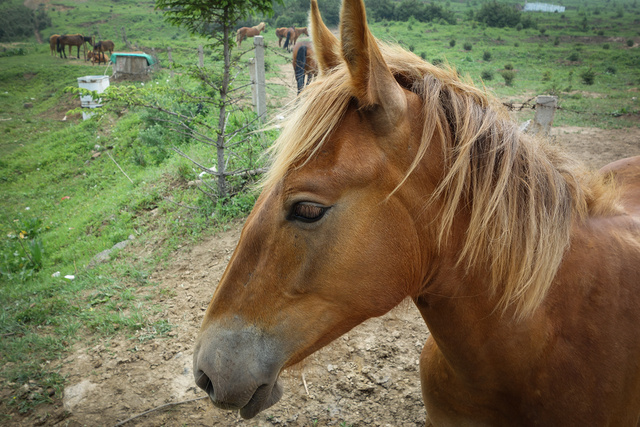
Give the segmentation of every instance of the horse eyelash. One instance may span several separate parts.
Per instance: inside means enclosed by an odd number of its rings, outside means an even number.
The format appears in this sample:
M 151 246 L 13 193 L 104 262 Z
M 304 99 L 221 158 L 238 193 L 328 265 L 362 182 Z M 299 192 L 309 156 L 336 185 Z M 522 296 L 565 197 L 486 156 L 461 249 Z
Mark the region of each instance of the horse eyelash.
M 303 203 L 305 202 L 295 204 L 290 215 L 290 219 L 294 219 L 309 222 L 313 222 L 317 221 L 323 217 L 326 212 L 328 208 L 309 203 Z

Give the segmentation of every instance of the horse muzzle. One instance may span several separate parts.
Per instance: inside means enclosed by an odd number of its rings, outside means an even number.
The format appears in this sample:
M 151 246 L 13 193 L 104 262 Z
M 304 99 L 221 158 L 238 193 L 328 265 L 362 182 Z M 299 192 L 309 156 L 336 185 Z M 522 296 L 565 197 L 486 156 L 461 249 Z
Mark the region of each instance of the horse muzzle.
M 240 415 L 246 419 L 252 418 L 260 412 L 276 403 L 282 397 L 283 389 L 277 378 L 285 360 L 277 340 L 252 326 L 238 329 L 219 328 L 210 323 L 198 336 L 194 353 L 194 373 L 196 384 L 206 392 L 215 406 L 229 410 L 240 410 Z

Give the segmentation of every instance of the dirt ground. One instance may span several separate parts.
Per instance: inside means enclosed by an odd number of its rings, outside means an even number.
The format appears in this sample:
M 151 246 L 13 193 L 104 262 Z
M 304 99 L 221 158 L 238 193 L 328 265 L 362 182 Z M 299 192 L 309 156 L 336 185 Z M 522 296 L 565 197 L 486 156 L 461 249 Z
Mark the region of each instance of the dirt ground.
M 150 412 L 125 424 L 141 426 L 273 426 L 320 426 L 325 425 L 352 426 L 423 426 L 426 414 L 421 397 L 418 369 L 420 351 L 429 333 L 414 306 L 407 302 L 384 316 L 367 321 L 308 359 L 300 369 L 284 373 L 285 394 L 279 403 L 249 421 L 242 420 L 237 413 L 218 410 L 211 405 L 194 383 L 192 369 L 193 344 L 207 305 L 239 238 L 242 224 L 240 220 L 223 232 L 195 246 L 185 247 L 176 253 L 170 265 L 153 273 L 150 279 L 168 291 L 165 300 L 155 302 L 166 304 L 167 310 L 162 315 L 173 327 L 166 337 L 148 340 L 115 338 L 89 348 L 77 343 L 72 354 L 61 363 L 61 373 L 68 377 L 63 401 L 40 409 L 26 419 L 14 420 L 14 425 L 113 426 L 136 415 L 168 404 L 189 401 Z M 593 168 L 598 168 L 616 159 L 640 154 L 640 129 L 604 130 L 594 128 L 556 127 L 552 132 L 555 142 Z

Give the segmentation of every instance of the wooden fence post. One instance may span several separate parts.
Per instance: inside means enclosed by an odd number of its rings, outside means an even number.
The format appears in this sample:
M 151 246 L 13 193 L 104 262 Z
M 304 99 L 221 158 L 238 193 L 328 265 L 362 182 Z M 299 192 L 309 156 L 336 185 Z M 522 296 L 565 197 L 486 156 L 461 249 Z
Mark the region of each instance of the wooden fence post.
M 256 71 L 255 58 L 251 58 L 249 61 L 249 70 L 251 82 L 252 103 L 257 112 L 258 107 L 257 104 L 257 90 Z
M 264 50 L 264 40 L 263 36 L 254 36 L 255 56 L 256 89 L 256 112 L 260 118 L 264 119 L 266 112 L 266 82 L 265 73 Z
M 127 40 L 125 28 L 123 27 L 121 27 L 123 41 L 128 49 L 131 49 L 131 46 L 128 40 Z
M 203 46 L 201 45 L 198 46 L 199 61 L 199 65 L 202 69 L 204 66 L 203 50 Z
M 539 95 L 536 99 L 535 114 L 534 119 L 528 121 L 521 126 L 521 129 L 530 134 L 541 134 L 548 137 L 553 122 L 555 111 L 557 107 L 557 97 L 548 95 Z

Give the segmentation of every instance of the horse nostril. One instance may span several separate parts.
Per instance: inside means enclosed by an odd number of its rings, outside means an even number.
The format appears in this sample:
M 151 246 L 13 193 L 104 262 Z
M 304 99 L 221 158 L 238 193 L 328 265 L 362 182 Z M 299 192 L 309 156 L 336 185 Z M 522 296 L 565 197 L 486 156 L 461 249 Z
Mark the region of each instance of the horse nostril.
M 196 377 L 195 381 L 198 387 L 199 387 L 205 391 L 208 395 L 212 397 L 214 392 L 212 384 L 210 380 L 206 374 L 201 370 L 198 370 L 195 376 Z

